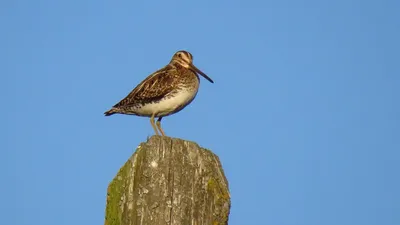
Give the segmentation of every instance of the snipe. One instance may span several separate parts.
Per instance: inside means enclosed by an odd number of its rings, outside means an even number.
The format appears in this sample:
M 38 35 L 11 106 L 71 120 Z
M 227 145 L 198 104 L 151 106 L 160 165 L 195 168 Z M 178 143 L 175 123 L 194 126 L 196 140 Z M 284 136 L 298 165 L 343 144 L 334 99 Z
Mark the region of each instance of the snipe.
M 126 114 L 149 117 L 152 126 L 156 134 L 159 135 L 158 129 L 164 137 L 165 133 L 161 127 L 161 122 L 162 118 L 176 113 L 180 111 L 193 101 L 198 92 L 200 80 L 198 74 L 200 74 L 210 82 L 214 83 L 212 79 L 193 65 L 193 58 L 190 52 L 184 51 L 178 51 L 173 56 L 169 64 L 150 75 L 133 89 L 128 95 L 110 109 L 104 113 L 107 117 L 113 114 Z M 156 116 L 158 118 L 156 123 L 155 121 Z

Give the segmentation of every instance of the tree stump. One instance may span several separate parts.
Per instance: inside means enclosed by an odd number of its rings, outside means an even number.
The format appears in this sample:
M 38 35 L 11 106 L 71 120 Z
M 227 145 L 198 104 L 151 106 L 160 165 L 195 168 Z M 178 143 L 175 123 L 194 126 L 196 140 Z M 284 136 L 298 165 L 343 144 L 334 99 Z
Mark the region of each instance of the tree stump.
M 105 225 L 224 225 L 228 224 L 228 219 L 230 208 L 230 196 L 227 182 L 219 158 L 209 150 L 202 148 L 196 143 L 175 138 L 156 136 L 152 136 L 148 141 L 139 145 L 136 151 L 119 171 L 115 178 L 110 182 L 107 193 Z

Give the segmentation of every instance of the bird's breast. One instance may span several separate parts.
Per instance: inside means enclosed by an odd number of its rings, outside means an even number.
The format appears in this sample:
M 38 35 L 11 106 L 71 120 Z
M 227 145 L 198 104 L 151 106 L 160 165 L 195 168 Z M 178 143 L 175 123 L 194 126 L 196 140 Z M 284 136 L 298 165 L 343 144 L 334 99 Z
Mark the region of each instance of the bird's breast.
M 189 104 L 195 97 L 197 93 L 198 89 L 189 89 L 185 88 L 178 91 L 169 94 L 159 101 L 155 102 L 151 102 L 143 105 L 135 110 L 137 114 L 144 116 L 150 116 L 154 114 L 156 116 L 164 116 L 169 115 L 175 113 L 179 111 Z

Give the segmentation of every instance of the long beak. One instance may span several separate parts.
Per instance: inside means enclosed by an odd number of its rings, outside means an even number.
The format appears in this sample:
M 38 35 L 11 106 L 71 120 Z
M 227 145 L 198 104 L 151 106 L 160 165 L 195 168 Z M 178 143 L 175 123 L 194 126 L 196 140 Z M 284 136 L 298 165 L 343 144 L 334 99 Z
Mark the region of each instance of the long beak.
M 190 67 L 195 71 L 201 75 L 210 82 L 213 83 L 214 83 L 213 80 L 200 70 L 192 64 L 190 64 Z

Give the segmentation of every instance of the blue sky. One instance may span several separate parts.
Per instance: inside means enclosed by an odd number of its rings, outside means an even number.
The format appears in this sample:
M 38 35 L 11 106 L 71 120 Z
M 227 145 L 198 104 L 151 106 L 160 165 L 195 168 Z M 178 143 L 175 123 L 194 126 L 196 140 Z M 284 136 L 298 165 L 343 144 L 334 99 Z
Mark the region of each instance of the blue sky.
M 154 133 L 147 118 L 118 115 L 105 118 L 102 113 L 124 97 L 147 75 L 167 64 L 175 51 L 183 49 L 193 53 L 194 64 L 215 80 L 213 85 L 203 79 L 196 99 L 180 113 L 163 119 L 163 126 L 167 135 L 194 141 L 216 153 L 220 158 L 229 182 L 232 199 L 230 225 L 338 225 L 400 225 L 400 117 L 400 71 L 399 67 L 400 31 L 399 1 L 343 1 L 288 0 L 278 1 L 173 1 L 96 1 L 92 0 L 50 1 L 15 1 L 0 2 L 0 62 L 2 115 L 0 119 L 0 146 L 3 154 L 0 166 L 3 198 L 0 204 L 3 223 L 21 225 L 103 224 L 107 185 L 140 143 Z

